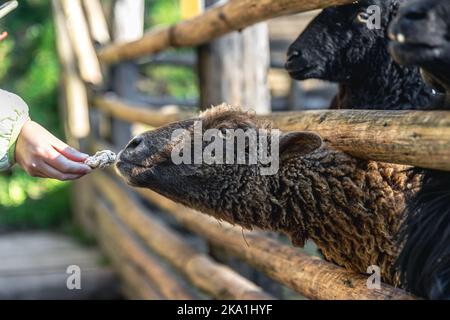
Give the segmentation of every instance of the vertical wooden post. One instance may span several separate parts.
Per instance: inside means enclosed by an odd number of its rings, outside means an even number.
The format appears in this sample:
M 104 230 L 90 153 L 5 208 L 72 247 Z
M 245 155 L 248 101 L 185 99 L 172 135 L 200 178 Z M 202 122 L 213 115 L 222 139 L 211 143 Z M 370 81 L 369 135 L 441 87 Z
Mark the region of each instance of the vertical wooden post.
M 116 43 L 122 43 L 139 39 L 143 36 L 144 26 L 144 11 L 145 7 L 144 0 L 116 0 L 114 5 L 113 22 L 113 41 Z M 134 96 L 137 96 L 137 90 L 136 85 L 138 78 L 138 68 L 136 64 L 132 62 L 123 62 L 112 69 L 112 83 L 113 91 L 120 97 L 126 100 L 132 100 Z M 128 142 L 131 137 L 131 126 L 123 122 L 116 120 L 112 120 L 112 140 L 117 146 L 122 147 Z
M 108 27 L 107 23 L 100 0 L 83 0 L 83 6 L 84 6 L 91 33 L 91 37 L 97 44 L 102 45 L 106 45 L 111 41 Z
M 62 71 L 62 90 L 64 101 L 63 115 L 66 117 L 65 121 L 66 129 L 65 127 L 66 138 L 70 144 L 77 148 L 80 147 L 80 140 L 86 138 L 89 134 L 88 101 L 86 88 L 77 70 L 77 63 L 74 51 L 70 41 L 69 34 L 61 4 L 59 0 L 52 1 L 54 15 L 57 49 Z
M 86 151 L 85 147 L 90 130 L 87 90 L 77 68 L 77 59 L 69 35 L 69 31 L 63 9 L 61 0 L 52 0 L 53 14 L 55 23 L 56 41 L 58 53 L 62 71 L 61 73 L 60 104 L 60 109 L 64 118 L 65 134 L 67 142 L 72 146 Z M 74 217 L 79 224 L 83 225 L 85 230 L 89 233 L 94 233 L 94 223 L 92 219 L 90 208 L 92 192 L 91 185 L 88 180 L 85 178 L 74 183 L 71 190 L 72 210 Z
M 267 23 L 260 23 L 252 27 L 247 28 L 240 33 L 236 32 L 229 34 L 202 46 L 198 50 L 199 64 L 198 68 L 200 85 L 201 107 L 205 108 L 225 102 L 232 105 L 246 107 L 255 111 L 259 114 L 267 114 L 271 112 L 271 98 L 267 78 L 270 65 L 270 51 L 268 27 Z M 210 253 L 219 261 L 230 266 L 275 296 L 280 295 L 280 286 L 248 265 L 223 253 L 220 248 L 210 245 Z M 207 0 L 205 5 L 213 5 L 218 0 Z
M 271 103 L 270 92 L 267 81 L 267 76 L 270 65 L 269 33 L 267 23 L 260 23 L 252 27 L 247 28 L 240 33 L 236 32 L 232 33 L 201 47 L 199 51 L 199 74 L 201 89 L 201 102 L 203 108 L 226 102 L 232 105 L 245 106 L 254 110 L 259 114 L 268 114 L 271 110 Z M 206 2 L 210 4 L 218 1 L 214 0 Z
M 73 49 L 78 61 L 78 66 L 81 76 L 85 82 L 93 85 L 100 86 L 103 84 L 103 78 L 98 58 L 91 40 L 87 21 L 83 11 L 81 0 L 61 0 L 61 5 L 66 17 L 65 21 L 67 26 L 69 39 L 70 39 Z

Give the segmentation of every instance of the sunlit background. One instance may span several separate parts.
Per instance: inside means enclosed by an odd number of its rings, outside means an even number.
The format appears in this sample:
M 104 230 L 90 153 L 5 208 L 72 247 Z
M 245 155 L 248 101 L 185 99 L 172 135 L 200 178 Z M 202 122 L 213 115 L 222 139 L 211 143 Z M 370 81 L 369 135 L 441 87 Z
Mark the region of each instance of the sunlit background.
M 63 133 L 58 111 L 58 86 L 60 73 L 55 44 L 55 35 L 50 0 L 22 0 L 18 9 L 0 22 L 0 30 L 8 30 L 9 38 L 0 44 L 0 87 L 20 95 L 29 105 L 32 119 L 41 124 L 62 139 Z M 49 228 L 61 228 L 65 230 L 72 230 L 70 223 L 70 187 L 68 183 L 31 178 L 18 168 L 14 168 L 11 172 L 0 174 L 0 232 L 10 229 Z M 146 92 L 183 98 L 195 99 L 198 94 L 194 72 L 188 68 L 176 68 L 165 66 L 153 66 L 144 70 L 149 79 L 140 85 Z M 180 19 L 179 0 L 146 0 L 146 28 L 173 23 Z

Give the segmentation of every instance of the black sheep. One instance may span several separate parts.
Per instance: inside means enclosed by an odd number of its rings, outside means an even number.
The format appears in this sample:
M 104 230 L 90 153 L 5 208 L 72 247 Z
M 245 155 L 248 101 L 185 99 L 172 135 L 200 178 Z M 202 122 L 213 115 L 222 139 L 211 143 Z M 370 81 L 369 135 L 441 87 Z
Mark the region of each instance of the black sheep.
M 397 17 L 390 26 L 389 32 L 389 36 L 392 40 L 390 44 L 390 51 L 397 62 L 402 64 L 411 66 L 416 65 L 422 67 L 424 78 L 440 92 L 447 95 L 444 108 L 450 108 L 450 2 L 443 0 L 419 0 L 417 1 L 409 1 L 406 6 L 401 8 Z
M 313 239 L 326 259 L 355 272 L 366 273 L 368 266 L 378 265 L 383 281 L 399 286 L 397 271 L 393 267 L 399 253 L 396 237 L 402 224 L 405 205 L 408 198 L 419 190 L 423 176 L 407 170 L 404 166 L 357 159 L 331 147 L 313 132 L 292 131 L 273 137 L 274 122 L 259 119 L 253 114 L 226 105 L 222 105 L 208 110 L 197 118 L 178 122 L 141 135 L 132 140 L 118 157 L 117 168 L 130 185 L 147 188 L 184 205 L 225 221 L 250 229 L 255 228 L 283 233 L 289 236 L 294 245 L 302 247 L 308 239 Z M 268 165 L 257 161 L 250 164 L 250 154 L 263 154 L 273 147 L 258 143 L 250 137 L 254 133 L 253 137 L 265 139 L 261 132 L 268 132 L 271 142 L 279 141 L 279 169 L 272 175 L 260 174 Z M 194 155 L 214 154 L 217 161 L 201 161 L 193 164 Z M 197 140 L 206 134 L 215 141 L 216 151 L 212 151 L 210 142 Z M 231 150 L 231 159 L 243 158 L 241 164 L 227 162 Z M 248 137 L 243 144 L 238 142 L 239 131 Z M 181 153 L 186 161 L 173 161 Z M 211 136 L 211 130 L 218 132 L 215 137 Z M 243 152 L 244 156 L 240 158 L 238 152 Z
M 403 279 L 409 289 L 422 295 L 434 299 L 450 298 L 450 173 L 426 171 L 424 185 L 408 210 L 415 213 L 407 217 L 402 235 L 403 249 L 397 263 Z M 417 65 L 421 67 L 426 78 L 439 91 L 443 93 L 446 97 L 443 102 L 443 109 L 450 109 L 450 0 L 420 0 L 409 2 L 401 8 L 397 17 L 391 25 L 389 35 L 392 40 L 390 50 L 395 59 L 400 63 L 407 65 Z
M 387 31 L 389 24 L 397 12 L 400 0 L 362 0 L 354 4 L 328 8 L 322 11 L 290 47 L 286 67 L 292 77 L 297 80 L 302 80 L 314 78 L 339 83 L 340 90 L 331 107 L 335 109 L 422 109 L 432 105 L 433 93 L 431 87 L 425 84 L 421 77 L 419 68 L 414 66 L 405 67 L 398 64 L 393 60 L 387 49 L 388 43 Z M 370 30 L 367 25 L 368 14 L 366 9 L 372 5 L 377 5 L 381 10 L 380 29 Z
M 340 92 L 333 103 L 332 108 L 349 109 L 432 109 L 443 108 L 437 103 L 440 97 L 434 95 L 431 89 L 421 78 L 418 66 L 401 66 L 389 55 L 387 31 L 389 25 L 397 13 L 400 3 L 409 4 L 409 0 L 391 0 L 387 1 L 365 0 L 354 4 L 326 9 L 319 15 L 290 47 L 286 66 L 292 77 L 298 80 L 314 78 L 340 83 Z M 404 272 L 407 267 L 411 270 L 403 278 L 413 292 L 424 297 L 437 298 L 444 298 L 449 296 L 448 281 L 449 277 L 448 260 L 448 248 L 443 245 L 450 241 L 442 241 L 445 230 L 438 229 L 449 224 L 433 223 L 427 220 L 428 225 L 422 226 L 419 218 L 436 217 L 438 213 L 442 213 L 441 218 L 447 218 L 450 214 L 444 214 L 450 207 L 448 197 L 450 182 L 450 174 L 434 171 L 417 169 L 417 172 L 425 173 L 424 184 L 419 194 L 409 201 L 408 223 L 404 229 L 402 240 L 411 231 L 407 242 L 402 242 L 404 253 L 398 263 Z M 371 31 L 367 26 L 367 7 L 376 4 L 381 10 L 381 29 Z M 424 230 L 430 231 L 425 234 L 419 231 Z

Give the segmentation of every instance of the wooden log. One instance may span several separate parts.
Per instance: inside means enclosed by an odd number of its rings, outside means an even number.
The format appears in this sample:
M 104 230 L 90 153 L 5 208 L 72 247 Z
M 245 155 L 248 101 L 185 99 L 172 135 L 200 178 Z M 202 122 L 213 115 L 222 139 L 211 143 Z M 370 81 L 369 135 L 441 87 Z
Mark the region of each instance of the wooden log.
M 255 285 L 232 270 L 215 262 L 210 258 L 192 248 L 178 235 L 166 227 L 156 216 L 152 215 L 131 199 L 127 193 L 112 179 L 101 173 L 95 173 L 95 183 L 99 192 L 113 205 L 121 221 L 140 237 L 141 237 L 150 248 L 161 256 L 165 258 L 185 275 L 195 286 L 219 299 L 236 299 L 240 300 L 255 299 L 268 299 L 272 298 Z
M 331 145 L 341 150 L 360 158 L 415 166 L 432 169 L 450 171 L 450 112 L 446 111 L 425 112 L 417 111 L 397 111 L 342 110 L 338 111 L 311 111 L 292 113 L 282 113 L 274 114 L 267 118 L 273 121 L 276 127 L 286 131 L 304 130 L 317 132 Z
M 336 148 L 363 159 L 387 162 L 446 171 L 450 171 L 450 112 L 446 111 L 385 111 L 363 110 L 322 110 L 318 111 L 282 112 L 260 117 L 274 122 L 274 127 L 284 131 L 313 131 L 321 135 L 327 143 Z M 154 112 L 143 110 L 139 112 L 127 108 L 127 103 L 116 101 L 114 104 L 103 98 L 101 107 L 104 112 L 114 112 L 115 117 L 120 117 L 126 121 L 137 121 L 151 125 L 157 123 L 162 125 L 188 118 L 190 114 L 180 114 L 179 118 L 170 115 L 165 118 L 162 114 L 153 122 Z
M 97 229 L 97 225 L 94 217 L 92 204 L 94 200 L 93 188 L 92 179 L 89 177 L 85 177 L 77 181 L 72 184 L 70 192 L 72 205 L 71 209 L 77 224 L 82 227 L 85 234 L 90 237 L 95 238 L 95 234 Z
M 384 300 L 402 300 L 415 299 L 412 295 L 388 285 L 382 284 L 380 289 L 367 289 L 367 282 L 368 276 L 354 273 L 315 257 L 312 257 L 300 252 L 294 248 L 251 232 L 245 233 L 245 239 L 240 228 L 232 226 L 224 221 L 219 223 L 215 219 L 179 205 L 149 190 L 139 189 L 138 192 L 151 202 L 172 215 L 185 227 L 203 237 L 215 245 L 222 248 L 231 254 L 242 259 L 263 272 L 273 279 L 287 286 L 310 299 L 333 299 L 344 300 L 353 299 Z
M 196 110 L 199 104 L 198 100 L 194 98 L 190 98 L 182 99 L 170 96 L 149 96 L 141 93 L 136 96 L 136 101 L 143 104 L 147 106 L 152 106 L 156 108 L 171 107 L 175 106 L 183 108 L 183 107 L 188 109 L 192 111 L 192 110 Z
M 99 86 L 103 84 L 103 78 L 99 62 L 89 34 L 89 30 L 87 22 L 83 12 L 81 0 L 60 0 L 61 6 L 65 15 L 65 21 L 67 25 L 68 34 L 77 59 L 81 76 L 85 82 Z
M 112 31 L 115 44 L 121 44 L 140 39 L 143 35 L 144 29 L 145 4 L 144 0 L 116 0 L 114 4 L 113 11 L 114 13 Z
M 184 53 L 172 52 L 165 52 L 152 56 L 145 56 L 142 58 L 137 60 L 136 62 L 139 66 L 143 67 L 159 65 L 167 65 L 181 67 L 192 68 L 197 66 L 197 57 L 193 54 L 188 52 Z M 285 61 L 285 53 L 283 50 L 283 54 L 279 53 L 271 53 L 270 68 L 279 69 L 284 69 Z
M 203 14 L 190 20 L 184 21 L 170 27 L 159 28 L 150 30 L 142 39 L 128 43 L 111 45 L 103 49 L 99 52 L 99 56 L 102 61 L 108 63 L 114 63 L 123 60 L 129 60 L 161 51 L 170 47 L 175 47 L 196 46 L 207 42 L 232 31 L 241 30 L 256 23 L 280 16 L 322 8 L 330 6 L 353 3 L 353 0 L 240 0 L 238 1 L 231 1 L 225 5 L 216 7 L 208 10 Z
M 83 4 L 85 11 L 92 39 L 98 44 L 103 46 L 109 43 L 111 39 L 109 32 L 107 23 L 100 0 L 83 0 Z
M 120 252 L 124 260 L 134 264 L 145 273 L 146 276 L 156 289 L 165 299 L 176 300 L 191 300 L 197 298 L 192 293 L 188 292 L 184 285 L 177 280 L 174 275 L 170 273 L 158 259 L 148 252 L 126 228 L 120 224 L 114 214 L 108 209 L 103 201 L 97 201 L 95 205 L 95 209 L 99 227 L 108 235 L 109 244 L 113 247 L 115 251 Z
M 141 272 L 140 272 L 126 260 L 124 256 L 117 252 L 115 247 L 110 244 L 110 237 L 101 227 L 99 230 L 99 239 L 101 247 L 106 251 L 114 267 L 123 283 L 124 290 L 124 294 L 126 294 L 127 298 L 135 300 L 163 300 L 163 296 L 151 285 Z
M 179 109 L 173 108 L 167 111 L 162 110 L 158 110 L 155 108 L 142 108 L 142 106 L 134 105 L 126 103 L 122 100 L 112 96 L 108 97 L 105 96 L 101 97 L 95 97 L 93 100 L 93 105 L 106 114 L 121 120 L 133 123 L 143 123 L 155 127 L 159 127 L 167 124 L 171 122 L 175 122 L 193 117 L 197 114 L 190 112 L 183 112 Z
M 199 74 L 201 93 L 201 106 L 206 107 L 223 103 L 224 101 L 232 105 L 244 106 L 255 111 L 259 114 L 269 114 L 271 110 L 271 100 L 267 77 L 270 61 L 270 54 L 268 28 L 267 23 L 259 23 L 246 29 L 240 33 L 231 33 L 198 48 L 199 62 Z
M 102 248 L 109 258 L 122 283 L 123 292 L 128 299 L 139 300 L 163 300 L 164 298 L 162 294 L 155 288 L 151 284 L 141 271 L 139 271 L 133 263 L 116 244 L 117 239 L 115 239 L 111 232 L 110 226 L 106 224 L 99 224 L 97 232 L 97 239 L 101 248 Z M 96 214 L 102 214 L 108 211 L 108 210 L 104 203 L 100 201 L 95 204 Z M 98 212 L 99 209 L 102 212 Z
M 66 139 L 69 144 L 76 148 L 81 149 L 84 141 L 89 135 L 91 130 L 90 125 L 88 100 L 86 87 L 77 70 L 77 63 L 71 42 L 60 0 L 52 0 L 52 4 L 56 35 L 56 43 L 62 71 L 62 82 L 60 90 L 61 95 L 60 100 Z M 87 232 L 91 234 L 93 228 L 90 216 L 89 206 L 91 194 L 89 191 L 89 182 L 85 180 L 75 182 L 71 189 L 71 196 L 74 204 L 72 208 L 77 222 L 84 227 Z
M 118 0 L 114 2 L 113 12 L 114 10 L 113 27 L 113 39 L 115 44 L 119 44 L 136 40 L 142 37 L 144 30 L 144 0 Z M 134 101 L 134 97 L 139 94 L 137 86 L 137 82 L 139 78 L 139 73 L 138 66 L 132 62 L 124 62 L 112 68 L 112 88 L 117 95 L 124 99 Z M 132 130 L 130 124 L 113 119 L 111 127 L 112 129 L 112 141 L 117 145 L 125 145 L 130 139 L 132 135 Z
M 191 52 L 165 52 L 158 55 L 152 56 L 146 56 L 142 58 L 137 60 L 137 64 L 143 67 L 158 65 L 168 65 L 181 67 L 194 68 L 197 64 L 197 58 L 195 54 Z
M 64 15 L 62 11 L 61 2 L 58 0 L 52 0 L 53 13 L 56 33 L 56 40 L 58 55 L 62 69 L 62 74 L 64 95 L 64 99 L 67 129 L 66 134 L 69 141 L 74 147 L 78 147 L 80 139 L 86 138 L 89 134 L 90 130 L 88 112 L 88 102 L 86 89 L 83 82 L 78 74 L 75 55 L 71 44 L 69 40 L 69 32 L 67 28 Z

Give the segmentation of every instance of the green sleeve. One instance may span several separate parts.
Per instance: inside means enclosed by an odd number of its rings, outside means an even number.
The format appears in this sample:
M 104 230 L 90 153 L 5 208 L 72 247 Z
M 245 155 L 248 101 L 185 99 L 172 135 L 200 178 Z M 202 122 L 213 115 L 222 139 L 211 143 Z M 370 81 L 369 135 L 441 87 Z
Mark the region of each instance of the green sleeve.
M 15 147 L 17 139 L 23 126 L 29 119 L 29 112 L 27 104 L 22 99 L 16 95 L 0 89 L 0 171 L 8 170 L 15 162 Z

